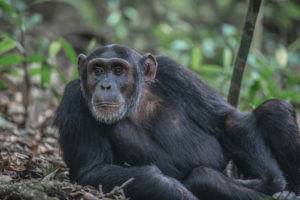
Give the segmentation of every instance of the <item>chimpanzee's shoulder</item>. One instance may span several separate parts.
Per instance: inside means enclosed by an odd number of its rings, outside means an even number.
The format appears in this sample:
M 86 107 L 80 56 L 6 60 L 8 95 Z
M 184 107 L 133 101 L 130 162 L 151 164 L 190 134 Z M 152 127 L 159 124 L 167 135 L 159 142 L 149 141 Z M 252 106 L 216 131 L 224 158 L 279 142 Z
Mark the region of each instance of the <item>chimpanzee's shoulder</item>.
M 66 85 L 64 92 L 60 105 L 57 110 L 54 123 L 57 125 L 61 124 L 74 119 L 83 118 L 90 114 L 89 113 L 84 98 L 81 91 L 80 85 L 80 81 L 79 79 L 75 79 L 71 81 Z

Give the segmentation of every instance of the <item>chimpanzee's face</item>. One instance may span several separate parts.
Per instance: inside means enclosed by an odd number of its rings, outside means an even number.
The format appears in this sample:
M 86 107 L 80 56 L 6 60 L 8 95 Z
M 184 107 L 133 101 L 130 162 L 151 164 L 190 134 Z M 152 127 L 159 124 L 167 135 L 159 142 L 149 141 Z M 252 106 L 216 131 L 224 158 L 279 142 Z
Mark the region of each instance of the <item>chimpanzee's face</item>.
M 125 117 L 132 109 L 138 105 L 139 97 L 141 93 L 144 80 L 144 72 L 142 56 L 135 52 L 124 47 L 116 45 L 112 45 L 95 51 L 89 57 L 85 58 L 83 55 L 79 56 L 79 73 L 81 78 L 83 93 L 88 103 L 89 108 L 95 118 L 99 121 L 108 124 L 114 123 Z M 80 61 L 80 59 L 84 59 L 84 61 Z M 83 69 L 80 68 L 82 64 Z
M 89 61 L 87 68 L 87 92 L 91 98 L 92 111 L 95 117 L 101 121 L 107 123 L 111 123 L 118 120 L 123 118 L 131 106 L 131 101 L 134 96 L 134 92 L 138 92 L 136 86 L 139 84 L 135 84 L 138 78 L 136 68 L 131 64 L 125 60 L 120 58 L 95 58 Z

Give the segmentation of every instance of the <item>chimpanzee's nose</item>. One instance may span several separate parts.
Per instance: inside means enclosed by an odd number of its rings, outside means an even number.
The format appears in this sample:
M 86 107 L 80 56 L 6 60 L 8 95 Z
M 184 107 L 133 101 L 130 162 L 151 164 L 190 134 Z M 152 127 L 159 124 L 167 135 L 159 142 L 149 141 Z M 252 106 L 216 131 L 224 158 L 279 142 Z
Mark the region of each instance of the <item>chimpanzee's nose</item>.
M 110 90 L 111 89 L 111 85 L 109 84 L 101 84 L 101 89 L 104 90 Z

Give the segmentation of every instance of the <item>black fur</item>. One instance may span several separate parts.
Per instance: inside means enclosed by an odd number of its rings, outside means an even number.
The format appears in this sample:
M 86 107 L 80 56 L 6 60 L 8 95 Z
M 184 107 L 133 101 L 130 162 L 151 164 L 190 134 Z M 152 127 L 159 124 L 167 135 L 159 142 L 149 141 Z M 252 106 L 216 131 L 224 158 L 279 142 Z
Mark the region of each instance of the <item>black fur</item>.
M 61 103 L 57 111 L 55 122 L 60 134 L 60 143 L 65 161 L 70 169 L 70 178 L 80 184 L 97 186 L 102 183 L 105 192 L 110 191 L 115 185 L 120 185 L 131 177 L 135 179 L 133 183 L 126 187 L 126 194 L 133 199 L 153 200 L 158 199 L 166 200 L 183 199 L 257 199 L 287 188 L 296 192 L 300 192 L 300 139 L 299 132 L 291 105 L 281 100 L 271 100 L 264 103 L 250 114 L 239 112 L 225 102 L 218 94 L 205 84 L 193 73 L 168 57 L 162 56 L 156 56 L 158 66 L 155 80 L 144 85 L 142 90 L 150 92 L 151 96 L 142 104 L 152 106 L 154 110 L 137 108 L 139 118 L 130 115 L 114 124 L 109 125 L 96 121 L 89 110 L 81 89 L 80 79 L 72 80 L 67 86 Z M 253 179 L 248 182 L 244 182 L 227 177 L 222 173 L 229 159 L 233 159 L 241 171 Z M 126 47 L 118 46 L 113 46 L 114 55 L 129 59 L 128 55 L 132 50 Z M 94 52 L 91 56 L 96 57 L 108 51 L 106 47 Z M 134 51 L 134 57 L 138 57 Z

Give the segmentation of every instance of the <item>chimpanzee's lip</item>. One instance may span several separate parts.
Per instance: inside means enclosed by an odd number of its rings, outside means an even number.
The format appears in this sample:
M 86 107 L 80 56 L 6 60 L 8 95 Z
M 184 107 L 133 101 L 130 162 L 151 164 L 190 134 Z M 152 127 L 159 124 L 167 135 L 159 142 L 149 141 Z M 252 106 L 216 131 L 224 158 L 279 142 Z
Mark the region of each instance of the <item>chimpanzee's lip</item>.
M 97 105 L 95 106 L 100 107 L 119 107 L 120 105 L 120 103 L 112 103 L 100 102 L 95 104 Z

